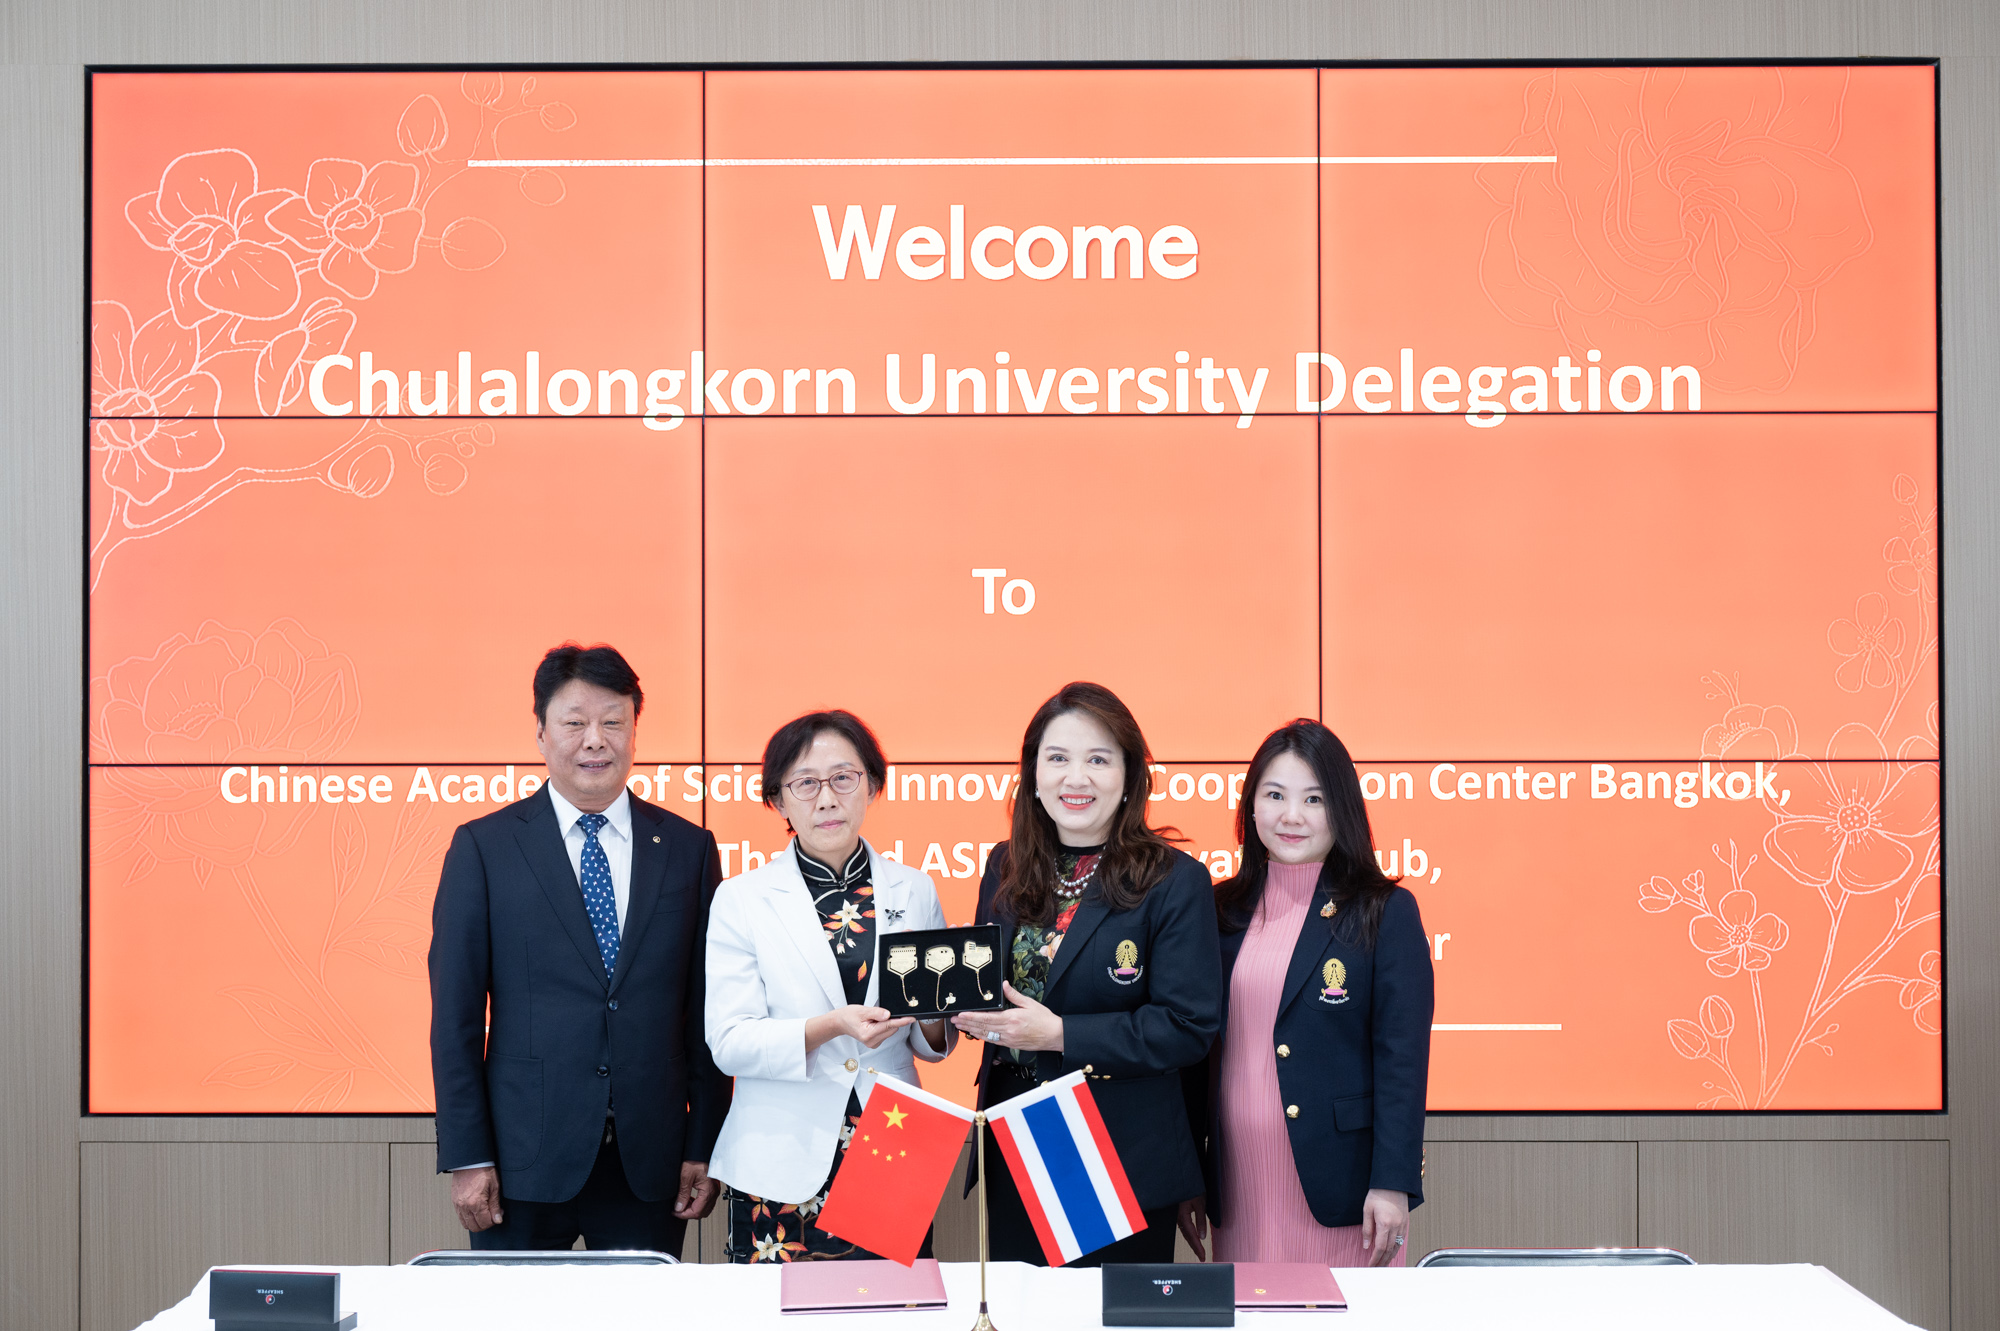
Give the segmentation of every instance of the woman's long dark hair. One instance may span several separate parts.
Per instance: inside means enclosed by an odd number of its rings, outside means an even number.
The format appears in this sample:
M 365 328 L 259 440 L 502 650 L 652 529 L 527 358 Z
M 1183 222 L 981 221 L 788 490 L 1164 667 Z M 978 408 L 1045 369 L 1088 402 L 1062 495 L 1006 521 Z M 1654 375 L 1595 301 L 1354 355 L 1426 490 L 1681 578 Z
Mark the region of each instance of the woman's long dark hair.
M 1021 922 L 1047 924 L 1054 919 L 1053 902 L 1060 842 L 1057 828 L 1037 796 L 1038 755 L 1046 728 L 1058 717 L 1073 713 L 1090 718 L 1112 735 L 1125 764 L 1124 794 L 1107 837 L 1095 878 L 1102 900 L 1113 912 L 1133 909 L 1169 869 L 1174 829 L 1153 830 L 1145 823 L 1151 784 L 1151 754 L 1138 724 L 1124 704 L 1108 688 L 1089 682 L 1072 682 L 1044 702 L 1031 719 L 1023 739 L 1017 791 L 1012 807 L 1010 836 L 996 905 Z
M 1224 932 L 1242 931 L 1250 924 L 1266 883 L 1269 854 L 1255 826 L 1255 802 L 1267 769 L 1277 757 L 1289 753 L 1298 756 L 1313 772 L 1322 794 L 1334 843 L 1321 870 L 1319 885 L 1330 892 L 1338 909 L 1335 928 L 1342 937 L 1373 949 L 1385 905 L 1401 879 L 1385 875 L 1375 858 L 1372 831 L 1355 766 L 1347 748 L 1327 727 L 1315 720 L 1301 717 L 1272 732 L 1257 749 L 1246 775 L 1244 798 L 1237 811 L 1237 832 L 1242 848 L 1241 871 L 1216 887 L 1219 924 Z

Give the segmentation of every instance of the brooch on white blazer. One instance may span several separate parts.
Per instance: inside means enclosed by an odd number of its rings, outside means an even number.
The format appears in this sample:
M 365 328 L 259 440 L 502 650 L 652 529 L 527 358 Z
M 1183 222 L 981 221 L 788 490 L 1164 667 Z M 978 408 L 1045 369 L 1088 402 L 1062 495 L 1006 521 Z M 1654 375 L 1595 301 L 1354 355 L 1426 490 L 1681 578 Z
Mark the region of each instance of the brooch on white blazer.
M 892 927 L 900 924 L 906 912 L 901 908 L 884 908 L 883 912 L 887 925 Z
M 1341 960 L 1336 958 L 1328 960 L 1323 968 L 1322 975 L 1325 987 L 1319 992 L 1319 1001 L 1326 1004 L 1335 1005 L 1347 1002 L 1350 996 L 1345 988 L 1347 977 L 1346 970 Z

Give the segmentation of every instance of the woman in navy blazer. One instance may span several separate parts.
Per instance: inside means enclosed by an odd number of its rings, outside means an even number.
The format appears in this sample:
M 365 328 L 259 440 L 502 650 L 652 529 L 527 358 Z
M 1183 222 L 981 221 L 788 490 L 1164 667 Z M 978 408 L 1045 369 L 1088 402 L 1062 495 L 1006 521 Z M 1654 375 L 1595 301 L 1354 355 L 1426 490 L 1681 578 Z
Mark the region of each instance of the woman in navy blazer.
M 1431 951 L 1414 895 L 1383 874 L 1375 858 L 1367 811 L 1352 760 L 1341 742 L 1319 722 L 1301 718 L 1267 736 L 1251 763 L 1238 816 L 1243 865 L 1216 893 L 1225 984 L 1223 1030 L 1189 1096 L 1205 1138 L 1206 1198 L 1180 1207 L 1180 1226 L 1198 1255 L 1213 1224 L 1217 1260 L 1379 1266 L 1403 1261 L 1410 1209 L 1422 1202 L 1423 1146 L 1433 987 Z
M 979 1075 L 979 1106 L 987 1109 L 1067 1074 L 1082 1070 L 1148 1227 L 1071 1263 L 1172 1261 L 1177 1205 L 1201 1194 L 1202 1171 L 1182 1092 L 1183 1069 L 1199 1068 L 1218 1030 L 1221 984 L 1211 878 L 1203 866 L 1146 825 L 1151 759 L 1138 724 L 1115 695 L 1097 684 L 1071 683 L 1042 705 L 1025 733 L 1010 839 L 994 851 L 982 881 L 976 921 L 999 924 L 1007 1011 L 963 1012 L 952 1019 L 960 1031 L 987 1042 Z M 991 1258 L 1043 1263 L 1045 1255 L 1008 1169 L 994 1166 L 987 1183 Z

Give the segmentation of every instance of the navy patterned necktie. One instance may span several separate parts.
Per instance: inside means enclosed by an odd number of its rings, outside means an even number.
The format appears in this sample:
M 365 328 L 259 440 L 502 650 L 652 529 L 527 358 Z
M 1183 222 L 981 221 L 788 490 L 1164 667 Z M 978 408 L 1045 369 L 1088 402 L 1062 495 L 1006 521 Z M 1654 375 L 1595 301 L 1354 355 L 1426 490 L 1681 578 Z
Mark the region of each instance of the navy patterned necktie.
M 607 976 L 614 973 L 620 942 L 615 896 L 607 855 L 597 834 L 609 821 L 605 814 L 583 813 L 578 821 L 586 833 L 580 861 L 580 879 L 583 896 Z

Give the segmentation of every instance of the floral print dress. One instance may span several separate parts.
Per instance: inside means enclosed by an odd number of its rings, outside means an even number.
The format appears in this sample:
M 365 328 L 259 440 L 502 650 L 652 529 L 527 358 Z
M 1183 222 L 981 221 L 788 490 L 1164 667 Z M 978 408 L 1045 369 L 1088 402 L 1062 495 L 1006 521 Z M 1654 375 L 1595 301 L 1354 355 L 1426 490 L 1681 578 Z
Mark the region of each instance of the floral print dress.
M 877 1254 L 821 1231 L 814 1222 L 827 1197 L 861 1115 L 859 1100 L 850 1092 L 840 1136 L 840 1147 L 826 1181 L 810 1200 L 796 1204 L 774 1202 L 730 1188 L 729 1193 L 729 1231 L 724 1253 L 729 1261 L 743 1263 L 875 1259 Z M 861 844 L 839 871 L 808 856 L 795 842 L 792 848 L 840 972 L 847 1003 L 864 1004 L 876 952 L 876 916 L 867 847 Z
M 1011 982 L 1015 990 L 1038 1002 L 1045 1002 L 1048 980 L 1056 954 L 1093 879 L 1103 847 L 1064 847 L 1058 852 L 1057 866 L 1060 877 L 1054 892 L 1056 916 L 1052 925 L 1021 923 L 1016 927 L 1010 960 Z M 1036 1052 L 1004 1048 L 1001 1055 L 1033 1076 L 1037 1057 Z

